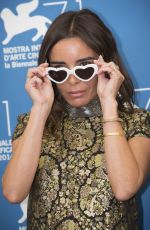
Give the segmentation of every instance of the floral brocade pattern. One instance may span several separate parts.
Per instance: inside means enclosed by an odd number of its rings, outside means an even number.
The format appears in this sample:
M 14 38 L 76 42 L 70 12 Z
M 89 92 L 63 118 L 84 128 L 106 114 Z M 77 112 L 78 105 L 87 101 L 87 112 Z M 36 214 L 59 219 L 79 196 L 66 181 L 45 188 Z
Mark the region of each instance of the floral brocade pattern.
M 103 141 L 102 120 L 101 116 L 86 118 L 78 118 L 74 119 L 64 115 L 63 123 L 58 132 L 57 139 L 51 135 L 49 128 L 45 129 L 42 143 L 41 154 L 38 167 L 29 197 L 28 210 L 28 230 L 98 230 L 133 230 L 138 229 L 137 224 L 137 209 L 135 197 L 127 201 L 122 202 L 117 200 L 114 196 L 108 179 L 104 154 Z M 136 111 L 131 116 L 120 112 L 120 116 L 123 120 L 123 126 L 127 139 L 137 136 L 143 136 L 150 137 L 150 116 L 149 112 L 143 111 Z M 19 122 L 14 133 L 13 140 L 22 134 L 29 118 L 29 114 L 19 116 Z

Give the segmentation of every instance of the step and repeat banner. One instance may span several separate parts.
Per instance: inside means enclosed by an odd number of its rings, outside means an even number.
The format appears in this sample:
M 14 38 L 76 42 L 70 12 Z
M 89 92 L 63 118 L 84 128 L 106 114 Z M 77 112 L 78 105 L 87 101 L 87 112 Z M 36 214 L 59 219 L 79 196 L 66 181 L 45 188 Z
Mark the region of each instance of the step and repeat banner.
M 52 0 L 0 0 L 0 77 L 0 180 L 7 164 L 11 157 L 12 152 L 11 139 L 13 132 L 17 122 L 17 115 L 30 110 L 31 105 L 31 101 L 24 88 L 25 81 L 26 77 L 27 69 L 37 65 L 37 58 L 41 42 L 46 31 L 56 17 L 66 11 L 71 10 L 76 10 L 84 8 L 88 8 L 93 10 L 102 17 L 102 18 L 112 31 L 117 41 L 118 46 L 123 59 L 133 79 L 135 86 L 136 106 L 144 108 L 148 110 L 150 109 L 150 24 L 150 0 L 128 0 L 124 1 L 116 0 L 70 0 L 66 1 Z M 27 199 L 19 204 L 11 204 L 2 196 L 2 190 L 0 184 L 0 230 L 26 230 L 26 217 Z M 138 196 L 141 216 L 140 221 L 141 229 L 146 230 L 150 230 L 150 220 L 149 216 L 150 208 L 150 182 L 149 180 Z

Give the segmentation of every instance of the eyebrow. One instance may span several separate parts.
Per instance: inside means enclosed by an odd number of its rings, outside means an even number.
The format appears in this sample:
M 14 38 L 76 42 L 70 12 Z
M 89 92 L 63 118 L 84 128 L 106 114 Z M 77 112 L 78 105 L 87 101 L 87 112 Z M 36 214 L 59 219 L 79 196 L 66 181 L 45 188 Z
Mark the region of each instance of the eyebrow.
M 85 57 L 87 58 L 82 58 L 77 60 L 76 62 L 79 63 L 80 62 L 92 60 L 97 59 L 94 57 Z
M 77 60 L 76 63 L 80 63 L 84 61 L 87 61 L 96 59 L 97 58 L 93 57 L 89 56 L 91 57 L 82 58 Z M 65 62 L 61 61 L 50 61 L 50 64 L 56 65 L 54 64 L 60 65 L 67 64 Z

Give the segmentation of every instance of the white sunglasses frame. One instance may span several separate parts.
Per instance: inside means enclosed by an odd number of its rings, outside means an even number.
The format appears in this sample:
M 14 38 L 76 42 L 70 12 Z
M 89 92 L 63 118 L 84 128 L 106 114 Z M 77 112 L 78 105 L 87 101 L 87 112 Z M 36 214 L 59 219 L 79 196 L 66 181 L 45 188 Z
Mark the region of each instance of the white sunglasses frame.
M 88 64 L 84 66 L 75 66 L 74 68 L 70 69 L 69 69 L 65 67 L 61 67 L 57 68 L 53 67 L 47 67 L 46 70 L 46 77 L 51 81 L 57 84 L 61 84 L 65 82 L 69 77 L 70 74 L 73 74 L 77 79 L 85 82 L 90 81 L 95 75 L 96 77 L 96 75 L 98 71 L 98 66 L 95 64 Z M 63 81 L 59 82 L 58 82 L 51 78 L 48 72 L 51 70 L 53 70 L 57 72 L 58 71 L 62 70 L 66 71 L 67 75 L 65 79 Z M 89 67 L 91 67 L 95 70 L 94 71 L 92 75 L 89 79 L 83 79 L 78 76 L 75 72 L 77 69 L 85 69 Z

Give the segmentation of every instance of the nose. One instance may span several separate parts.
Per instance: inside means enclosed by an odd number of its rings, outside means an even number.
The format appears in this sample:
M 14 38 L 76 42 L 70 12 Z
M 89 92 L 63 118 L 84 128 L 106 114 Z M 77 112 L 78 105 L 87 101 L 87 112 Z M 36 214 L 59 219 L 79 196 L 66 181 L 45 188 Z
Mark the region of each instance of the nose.
M 67 80 L 68 83 L 72 85 L 80 83 L 81 81 L 72 74 L 70 74 L 68 79 Z

